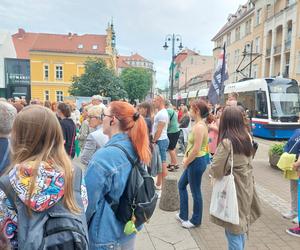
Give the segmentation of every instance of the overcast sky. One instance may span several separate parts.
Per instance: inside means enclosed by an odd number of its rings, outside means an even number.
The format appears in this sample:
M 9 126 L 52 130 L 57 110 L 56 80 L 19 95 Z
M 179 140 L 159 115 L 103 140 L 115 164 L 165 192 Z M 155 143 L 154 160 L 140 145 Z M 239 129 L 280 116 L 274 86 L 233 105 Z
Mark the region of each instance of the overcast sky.
M 166 51 L 162 48 L 167 34 L 175 33 L 182 36 L 183 45 L 191 49 L 194 49 L 205 55 L 212 55 L 213 44 L 211 39 L 225 23 L 229 13 L 235 12 L 240 4 L 244 4 L 248 0 L 110 0 L 106 1 L 100 0 L 0 0 L 0 29 L 15 33 L 20 26 L 27 31 L 36 32 L 61 33 L 67 34 L 69 32 L 81 34 L 89 33 L 96 34 L 105 34 L 105 30 L 109 21 L 113 18 L 117 39 L 117 48 L 120 55 L 129 55 L 136 52 L 148 59 L 154 62 L 154 66 L 157 72 L 157 83 L 159 87 L 163 87 L 168 84 L 168 68 L 170 64 L 171 56 L 171 48 Z

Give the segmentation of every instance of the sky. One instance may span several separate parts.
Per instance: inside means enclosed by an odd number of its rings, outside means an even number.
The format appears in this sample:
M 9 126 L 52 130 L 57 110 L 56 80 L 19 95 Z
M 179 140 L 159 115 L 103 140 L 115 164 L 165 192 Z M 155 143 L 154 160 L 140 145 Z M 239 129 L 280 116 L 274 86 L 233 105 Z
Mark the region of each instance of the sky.
M 157 86 L 163 88 L 168 85 L 169 73 L 168 69 L 171 61 L 171 48 L 165 51 L 162 47 L 168 34 L 181 34 L 183 46 L 197 51 L 204 55 L 212 55 L 213 44 L 211 40 L 226 22 L 228 15 L 235 12 L 241 4 L 245 4 L 248 0 L 132 0 L 10 0 L 0 0 L 0 30 L 16 33 L 19 27 L 29 32 L 37 32 L 66 34 L 70 32 L 80 34 L 104 34 L 108 23 L 113 19 L 116 34 L 118 54 L 123 55 L 129 55 L 133 53 L 137 53 L 154 62 L 156 72 Z

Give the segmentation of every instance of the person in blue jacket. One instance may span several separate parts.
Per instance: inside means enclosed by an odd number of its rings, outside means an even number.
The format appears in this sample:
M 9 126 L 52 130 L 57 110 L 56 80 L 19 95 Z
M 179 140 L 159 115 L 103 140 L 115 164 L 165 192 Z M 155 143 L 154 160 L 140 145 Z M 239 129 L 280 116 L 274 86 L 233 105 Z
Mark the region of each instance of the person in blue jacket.
M 297 193 L 297 180 L 290 180 L 290 184 L 291 202 L 291 210 L 287 212 L 282 214 L 284 218 L 292 220 L 296 223 L 298 222 L 298 216 L 297 218 L 298 212 L 298 207 L 297 202 L 298 204 Z M 286 144 L 284 148 L 284 152 L 287 152 L 292 154 L 296 154 L 296 158 L 298 159 L 300 152 L 300 129 L 296 129 L 291 137 Z
M 132 167 L 124 152 L 120 149 L 110 145 L 115 144 L 121 145 L 128 153 L 132 159 L 138 159 L 144 163 L 149 164 L 151 157 L 149 146 L 149 140 L 146 123 L 143 117 L 129 103 L 118 101 L 110 103 L 109 107 L 103 112 L 103 133 L 107 135 L 110 139 L 105 146 L 96 151 L 88 165 L 85 180 L 86 180 L 89 202 L 86 215 L 89 228 L 90 250 L 114 249 L 127 250 L 133 250 L 136 235 L 132 234 L 128 236 L 124 234 L 124 224 L 117 219 L 105 197 L 109 196 L 113 203 L 118 203 L 123 192 Z

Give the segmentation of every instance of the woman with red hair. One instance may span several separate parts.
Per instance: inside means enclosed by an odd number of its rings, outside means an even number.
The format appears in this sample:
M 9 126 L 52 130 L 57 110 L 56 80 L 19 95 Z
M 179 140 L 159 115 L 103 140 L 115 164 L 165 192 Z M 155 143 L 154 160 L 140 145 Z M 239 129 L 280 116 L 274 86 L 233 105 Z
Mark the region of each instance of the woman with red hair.
M 111 103 L 102 115 L 103 121 L 103 133 L 110 137 L 106 145 L 98 150 L 93 156 L 87 168 L 86 180 L 89 200 L 89 203 L 86 215 L 89 226 L 89 234 L 90 244 L 89 249 L 93 250 L 100 249 L 134 249 L 135 233 L 128 236 L 124 234 L 124 224 L 120 221 L 118 221 L 110 205 L 111 204 L 118 204 L 127 182 L 132 166 L 125 154 L 121 149 L 112 145 L 117 145 L 126 150 L 130 157 L 134 160 L 139 160 L 145 164 L 149 164 L 151 156 L 149 146 L 149 140 L 146 123 L 143 117 L 135 110 L 133 106 L 125 102 L 116 101 Z M 112 200 L 109 204 L 106 198 L 107 196 Z

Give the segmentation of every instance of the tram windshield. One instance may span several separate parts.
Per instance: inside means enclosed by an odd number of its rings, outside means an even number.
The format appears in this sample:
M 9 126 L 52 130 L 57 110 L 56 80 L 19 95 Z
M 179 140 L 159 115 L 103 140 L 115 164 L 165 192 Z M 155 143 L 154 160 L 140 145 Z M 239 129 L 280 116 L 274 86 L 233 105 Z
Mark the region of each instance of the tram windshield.
M 277 120 L 283 122 L 297 122 L 299 117 L 300 108 L 299 87 L 297 81 L 288 79 L 274 79 L 273 81 L 268 83 L 269 90 L 270 94 L 271 110 L 271 115 L 272 119 Z

